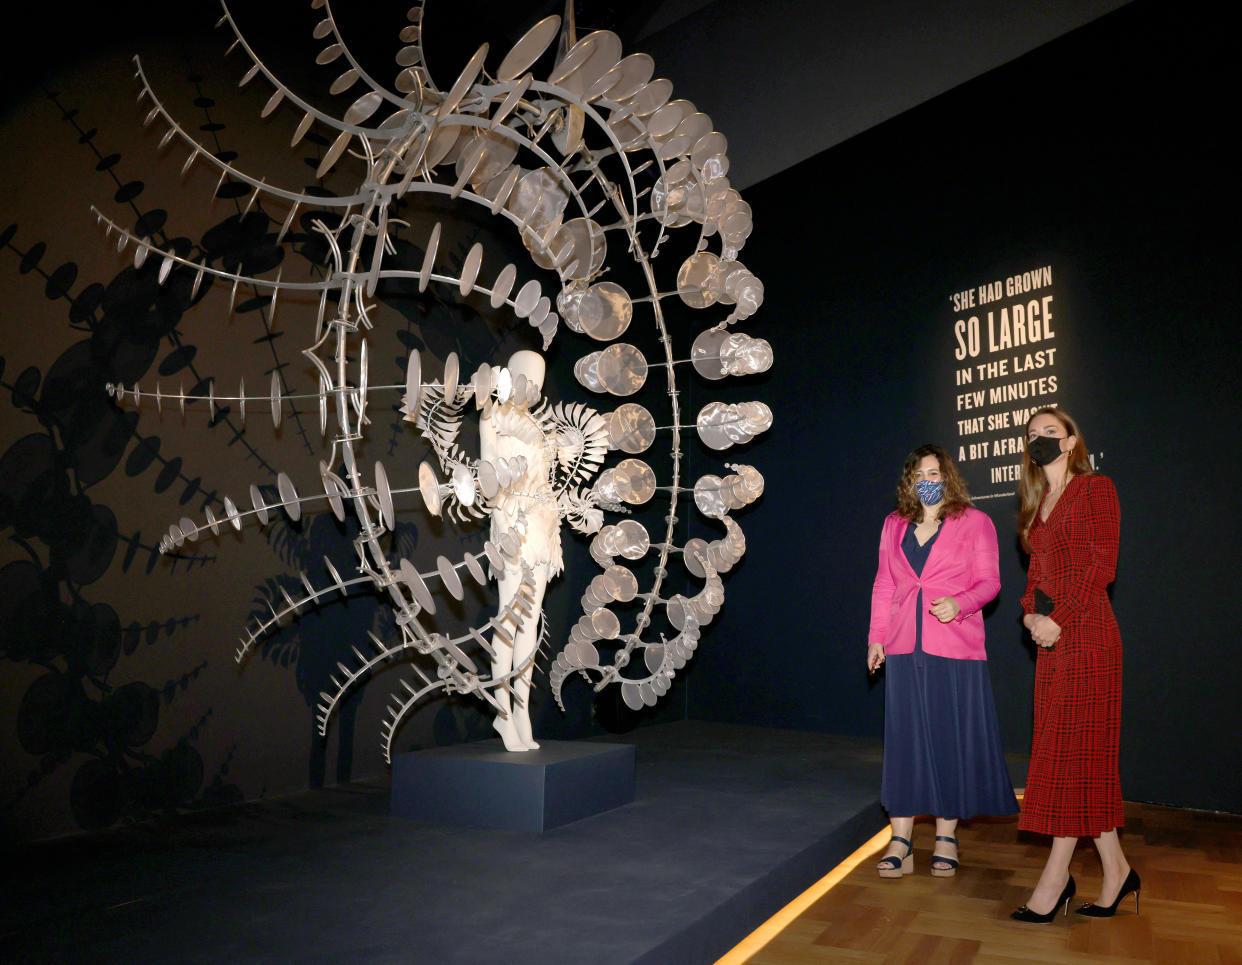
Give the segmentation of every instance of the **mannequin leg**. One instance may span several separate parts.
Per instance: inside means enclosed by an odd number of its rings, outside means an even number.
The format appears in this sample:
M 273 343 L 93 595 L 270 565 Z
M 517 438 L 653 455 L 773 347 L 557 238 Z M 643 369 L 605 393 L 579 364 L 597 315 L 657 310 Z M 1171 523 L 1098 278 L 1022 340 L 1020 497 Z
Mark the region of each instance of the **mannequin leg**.
M 533 657 L 538 645 L 539 616 L 547 584 L 547 568 L 545 564 L 534 568 L 534 591 L 531 603 L 531 611 L 515 641 L 513 655 L 514 667 L 526 667 L 514 681 L 513 688 L 517 703 L 513 711 L 513 717 L 518 737 L 527 750 L 538 749 L 540 745 L 533 739 L 529 699 L 534 668 Z
M 509 692 L 502 687 L 493 689 L 493 694 L 505 715 L 497 714 L 493 721 L 493 728 L 501 738 L 507 751 L 521 751 L 527 749 L 519 734 L 515 721 Z M 511 673 L 514 663 L 515 646 L 509 646 L 494 635 L 495 656 L 491 665 L 493 680 Z M 505 572 L 500 576 L 498 594 L 503 607 L 515 596 L 521 581 L 521 573 L 507 566 Z M 510 623 L 504 627 L 508 632 L 513 633 L 514 627 Z

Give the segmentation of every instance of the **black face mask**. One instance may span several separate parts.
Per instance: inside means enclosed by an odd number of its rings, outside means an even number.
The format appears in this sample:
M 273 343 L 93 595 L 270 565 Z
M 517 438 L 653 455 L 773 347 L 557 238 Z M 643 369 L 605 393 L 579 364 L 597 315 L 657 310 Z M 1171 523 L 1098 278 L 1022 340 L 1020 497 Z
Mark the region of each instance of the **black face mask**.
M 1032 461 L 1038 466 L 1043 467 L 1055 461 L 1062 453 L 1060 446 L 1062 440 L 1058 438 L 1045 436 L 1038 436 L 1028 442 L 1027 451 Z

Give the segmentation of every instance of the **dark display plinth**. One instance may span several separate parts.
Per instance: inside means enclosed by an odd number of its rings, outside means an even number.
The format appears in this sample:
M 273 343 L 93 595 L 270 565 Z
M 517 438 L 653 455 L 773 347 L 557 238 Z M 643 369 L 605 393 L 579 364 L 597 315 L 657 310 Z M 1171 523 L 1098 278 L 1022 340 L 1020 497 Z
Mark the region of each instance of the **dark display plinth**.
M 508 753 L 498 739 L 395 755 L 392 764 L 391 812 L 395 816 L 450 824 L 518 830 L 543 831 L 629 803 L 635 796 L 635 746 L 587 742 L 542 741 L 538 751 Z

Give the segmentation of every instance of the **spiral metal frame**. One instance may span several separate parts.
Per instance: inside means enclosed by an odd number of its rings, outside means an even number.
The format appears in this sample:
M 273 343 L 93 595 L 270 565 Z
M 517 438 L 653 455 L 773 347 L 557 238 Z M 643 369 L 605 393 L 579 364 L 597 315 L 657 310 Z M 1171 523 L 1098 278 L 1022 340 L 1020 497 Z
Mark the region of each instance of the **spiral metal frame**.
M 424 382 L 418 352 L 411 350 L 405 385 L 369 385 L 367 332 L 371 330 L 370 304 L 380 280 L 403 279 L 477 293 L 527 319 L 549 345 L 561 322 L 537 280 L 513 292 L 514 268 L 508 264 L 489 287 L 478 279 L 482 248 L 477 244 L 456 275 L 436 270 L 440 225 L 433 228 L 418 272 L 384 264 L 404 223 L 389 216 L 392 203 L 419 194 L 436 194 L 474 204 L 512 223 L 539 266 L 555 272 L 562 287 L 554 301 L 574 332 L 586 331 L 576 312 L 607 266 L 608 235 L 620 232 L 648 291 L 639 299 L 609 289 L 610 306 L 625 305 L 649 305 L 660 345 L 671 414 L 669 499 L 663 541 L 656 544 L 633 518 L 598 530 L 590 553 L 603 570 L 583 594 L 583 613 L 548 672 L 558 705 L 566 679 L 576 671 L 600 690 L 615 682 L 631 708 L 654 704 L 695 649 L 701 629 L 723 605 L 723 574 L 743 556 L 746 540 L 729 514 L 759 497 L 764 483 L 754 467 L 731 464 L 733 476 L 703 476 L 691 490 L 681 486 L 682 430 L 694 427 L 714 450 L 746 442 L 772 421 L 763 403 L 706 406 L 693 425 L 682 425 L 675 365 L 689 362 L 709 380 L 765 370 L 772 358 L 767 343 L 727 329 L 759 307 L 763 287 L 736 259 L 751 227 L 749 209 L 727 182 L 724 138 L 686 101 L 670 101 L 671 83 L 650 79 L 650 57 L 620 57 L 620 40 L 606 30 L 578 38 L 554 16 L 537 23 L 510 51 L 492 78 L 483 69 L 488 45 L 482 45 L 447 92 L 434 86 L 421 47 L 422 3 L 409 8 L 394 93 L 370 76 L 349 52 L 327 0 L 312 0 L 324 14 L 313 35 L 327 44 L 317 60 L 348 65 L 330 88 L 335 95 L 359 86 L 365 90 L 339 119 L 301 99 L 269 70 L 245 40 L 226 3 L 220 20 L 250 63 L 241 84 L 262 77 L 273 89 L 262 116 L 286 101 L 302 113 L 293 145 L 314 126 L 336 133 L 316 172 L 322 178 L 348 154 L 362 159 L 366 170 L 352 193 L 328 198 L 274 186 L 213 155 L 170 115 L 135 57 L 140 100 L 152 103 L 145 122 L 167 125 L 161 148 L 175 142 L 189 149 L 182 171 L 199 162 L 251 189 L 246 211 L 259 202 L 290 206 L 276 240 L 283 240 L 299 210 L 316 209 L 340 215 L 335 229 L 315 221 L 329 249 L 331 269 L 322 279 L 296 282 L 215 268 L 137 237 L 97 210 L 119 252 L 132 245 L 136 267 L 156 256 L 161 285 L 174 271 L 193 273 L 194 295 L 205 278 L 231 285 L 230 314 L 240 285 L 270 295 L 269 327 L 282 293 L 319 295 L 314 340 L 303 353 L 319 375 L 318 391 L 285 395 L 274 372 L 268 394 L 219 396 L 211 383 L 205 396 L 109 385 L 117 401 L 192 404 L 236 403 L 244 421 L 247 404 L 268 408 L 277 427 L 286 408 L 305 401 L 317 406 L 323 436 L 335 415 L 330 458 L 319 466 L 324 492 L 300 497 L 287 473 L 278 474 L 274 501 L 252 484 L 249 510 L 226 498 L 224 518 L 180 519 L 160 543 L 165 553 L 227 525 L 266 524 L 275 508 L 298 520 L 305 506 L 326 502 L 340 520 L 348 507 L 358 520 L 358 575 L 346 579 L 324 558 L 330 581 L 318 587 L 302 572 L 303 595 L 295 599 L 281 588 L 283 604 L 245 631 L 235 656 L 240 663 L 267 632 L 332 595 L 374 589 L 390 597 L 401 639 L 388 643 L 369 633 L 372 654 L 351 646 L 354 667 L 341 663 L 317 710 L 321 734 L 345 693 L 380 666 L 423 654 L 435 660 L 434 679 L 409 660 L 416 678 L 393 697 L 380 735 L 386 760 L 401 722 L 421 700 L 436 692 L 474 693 L 502 714 L 495 695 L 529 667 L 495 677 L 477 667 L 467 648 L 491 655 L 532 619 L 533 579 L 513 545 L 485 543 L 484 550 L 420 573 L 409 560 L 391 558 L 382 541 L 395 525 L 394 496 L 418 493 L 429 510 L 465 521 L 482 516 L 489 500 L 478 462 L 455 448 L 454 435 L 465 401 L 504 400 L 513 390 L 505 370 L 486 365 L 460 386 L 453 355 L 441 381 Z M 442 485 L 427 462 L 420 468 L 418 486 L 392 488 L 380 461 L 369 478 L 357 458 L 371 395 L 404 392 L 404 409 L 452 480 Z M 455 637 L 427 630 L 418 617 L 435 614 L 433 587 L 462 599 L 461 570 L 484 585 L 483 556 L 497 573 L 507 565 L 524 568 L 519 593 L 496 617 Z M 626 459 L 585 492 L 575 487 L 570 522 L 651 499 L 651 470 L 641 460 Z M 689 359 L 676 359 L 661 302 L 675 295 L 692 308 L 734 304 L 733 312 L 699 335 Z M 693 254 L 680 268 L 675 290 L 660 290 L 654 265 L 669 231 L 691 224 L 700 227 Z M 680 496 L 691 492 L 700 511 L 725 525 L 725 538 L 673 544 Z M 523 179 L 539 173 L 546 197 L 559 190 L 565 203 L 548 225 L 518 203 Z M 601 434 L 592 410 L 545 405 L 535 411 L 551 432 L 569 426 Z M 660 597 L 672 552 L 682 552 L 688 571 L 705 582 L 698 594 Z M 637 377 L 608 385 L 592 355 L 580 360 L 578 379 L 596 392 L 630 395 Z M 651 589 L 638 594 L 634 575 L 615 558 L 638 559 L 657 549 Z M 564 54 L 542 82 L 527 72 L 559 35 Z M 624 633 L 608 602 L 641 600 L 631 631 Z M 657 604 L 678 633 L 673 639 L 646 640 Z M 603 456 L 577 461 L 566 478 L 587 481 Z M 619 354 L 648 368 L 637 349 L 614 341 L 621 332 L 586 333 L 625 347 Z M 506 161 L 502 172 L 476 177 L 492 148 Z M 624 433 L 615 413 L 603 415 L 612 449 Z M 622 675 L 641 648 L 643 677 Z M 611 663 L 594 646 L 599 639 L 616 643 Z M 531 172 L 515 163 L 519 155 L 543 164 Z M 593 217 L 607 208 L 617 220 L 602 226 Z M 586 230 L 585 251 L 567 227 Z M 652 156 L 636 166 L 628 156 L 641 150 Z M 720 255 L 705 250 L 719 234 Z

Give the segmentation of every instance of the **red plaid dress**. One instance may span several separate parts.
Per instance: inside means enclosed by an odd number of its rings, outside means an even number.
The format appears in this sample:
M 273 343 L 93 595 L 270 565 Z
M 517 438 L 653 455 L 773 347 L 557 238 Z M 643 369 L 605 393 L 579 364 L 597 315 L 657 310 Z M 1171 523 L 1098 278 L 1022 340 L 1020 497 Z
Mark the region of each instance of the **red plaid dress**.
M 1034 612 L 1034 589 L 1039 587 L 1056 601 L 1051 617 L 1063 630 L 1053 648 L 1038 648 L 1034 696 L 1034 723 L 1031 760 L 1019 828 L 1053 836 L 1094 836 L 1124 824 L 1118 765 L 1122 673 L 1120 633 L 1105 589 L 1114 579 L 1119 539 L 1119 506 L 1113 482 L 1102 475 L 1073 476 L 1046 522 L 1037 515 L 1029 533 L 1031 556 L 1027 585 L 1022 601 L 1024 613 Z

